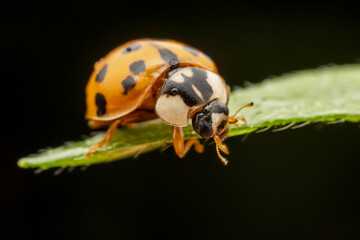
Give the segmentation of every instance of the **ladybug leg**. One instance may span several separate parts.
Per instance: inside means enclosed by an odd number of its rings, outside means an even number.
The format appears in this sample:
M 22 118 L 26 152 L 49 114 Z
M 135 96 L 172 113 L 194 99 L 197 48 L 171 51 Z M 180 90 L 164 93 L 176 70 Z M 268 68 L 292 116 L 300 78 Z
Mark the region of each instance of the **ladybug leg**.
M 106 134 L 105 138 L 101 141 L 95 144 L 90 147 L 88 153 L 87 152 L 87 157 L 90 157 L 91 153 L 95 152 L 96 151 L 111 140 L 118 126 L 119 125 L 123 123 L 123 120 L 121 119 L 117 119 L 119 120 L 114 121 L 109 127 L 106 133 Z
M 230 154 L 229 153 L 228 147 L 224 144 L 222 142 L 217 136 L 214 136 L 214 140 L 216 144 L 216 149 L 218 156 L 225 166 L 226 165 L 228 164 L 228 161 L 221 155 L 220 150 L 224 153 L 226 154 Z
M 198 153 L 202 153 L 204 150 L 204 146 L 200 143 L 198 139 L 194 138 L 189 139 L 184 145 L 184 136 L 182 127 L 177 127 L 173 126 L 172 131 L 173 140 L 173 144 L 176 154 L 181 158 L 185 156 L 186 154 L 191 148 L 194 144 L 194 148 Z
M 86 157 L 90 157 L 91 153 L 95 152 L 96 151 L 104 145 L 109 142 L 110 142 L 116 130 L 119 125 L 125 125 L 131 128 L 131 124 L 135 122 L 148 120 L 152 119 L 156 117 L 155 113 L 144 110 L 137 110 L 139 111 L 135 111 L 132 113 L 111 123 L 108 129 L 105 137 L 104 140 L 100 141 L 100 142 L 95 144 L 90 147 Z M 94 125 L 97 125 L 102 126 L 101 123 L 96 123 L 96 121 Z

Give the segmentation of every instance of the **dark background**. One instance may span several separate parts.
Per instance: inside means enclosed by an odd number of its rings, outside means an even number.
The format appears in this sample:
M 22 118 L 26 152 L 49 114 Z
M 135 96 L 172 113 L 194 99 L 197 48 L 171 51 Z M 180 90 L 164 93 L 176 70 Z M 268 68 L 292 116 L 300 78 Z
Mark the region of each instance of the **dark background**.
M 85 112 L 84 89 L 95 62 L 115 47 L 129 40 L 145 37 L 168 38 L 184 42 L 202 50 L 214 59 L 221 73 L 230 85 L 243 85 L 244 81 L 258 82 L 267 77 L 297 70 L 312 68 L 331 63 L 339 64 L 360 62 L 360 18 L 357 6 L 346 3 L 257 5 L 244 2 L 235 5 L 224 2 L 164 2 L 150 1 L 146 3 L 131 1 L 124 3 L 87 2 L 66 4 L 54 1 L 46 3 L 31 4 L 25 1 L 1 6 L 1 51 L 2 109 L 1 113 L 2 133 L 0 183 L 1 239 L 32 239 L 36 238 L 59 239 L 249 239 L 272 238 L 307 239 L 360 239 L 359 124 L 313 125 L 294 130 L 253 134 L 243 143 L 240 136 L 228 140 L 231 164 L 225 168 L 216 155 L 214 145 L 207 146 L 205 154 L 199 155 L 192 151 L 183 159 L 178 159 L 171 148 L 162 153 L 154 152 L 142 155 L 136 160 L 131 159 L 92 166 L 82 172 L 79 168 L 53 177 L 53 169 L 36 175 L 32 170 L 21 169 L 16 166 L 17 159 L 47 146 L 56 146 L 67 140 L 76 140 L 90 132 L 83 117 Z

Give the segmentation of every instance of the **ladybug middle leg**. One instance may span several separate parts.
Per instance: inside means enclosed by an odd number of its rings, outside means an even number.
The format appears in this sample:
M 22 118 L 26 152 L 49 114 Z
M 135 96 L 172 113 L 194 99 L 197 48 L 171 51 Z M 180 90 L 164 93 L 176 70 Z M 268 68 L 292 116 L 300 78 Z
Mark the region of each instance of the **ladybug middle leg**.
M 186 141 L 185 145 L 184 142 L 184 135 L 182 127 L 177 127 L 173 126 L 172 130 L 173 144 L 176 154 L 181 158 L 185 156 L 187 152 L 192 148 L 190 147 L 194 145 L 194 149 L 199 153 L 201 153 L 204 151 L 204 147 L 199 141 L 197 138 L 192 138 Z
M 155 113 L 144 110 L 137 110 L 125 116 L 119 119 L 118 119 L 111 123 L 106 133 L 105 138 L 101 141 L 95 144 L 90 147 L 86 156 L 89 157 L 91 156 L 91 153 L 95 152 L 100 148 L 107 143 L 111 141 L 112 138 L 115 133 L 118 126 L 121 126 L 136 122 L 144 121 L 152 119 L 156 117 Z
M 111 140 L 118 126 L 122 124 L 122 119 L 117 119 L 119 120 L 114 121 L 109 127 L 106 133 L 106 134 L 105 138 L 101 141 L 91 146 L 88 151 L 87 156 L 88 157 L 90 157 L 92 153 L 96 151 Z

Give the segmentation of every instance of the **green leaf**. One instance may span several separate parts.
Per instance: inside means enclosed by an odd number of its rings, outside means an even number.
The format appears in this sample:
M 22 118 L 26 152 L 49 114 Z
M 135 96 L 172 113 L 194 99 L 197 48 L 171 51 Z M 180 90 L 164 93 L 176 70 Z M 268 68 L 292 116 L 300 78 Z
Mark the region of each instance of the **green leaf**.
M 239 115 L 246 118 L 247 124 L 243 125 L 231 126 L 229 136 L 247 134 L 255 131 L 259 132 L 275 126 L 274 131 L 292 127 L 299 127 L 309 123 L 318 122 L 332 122 L 347 121 L 356 122 L 360 121 L 360 65 L 344 65 L 342 66 L 323 67 L 318 69 L 302 71 L 268 79 L 259 84 L 255 84 L 245 88 L 238 88 L 231 93 L 229 105 L 230 113 L 235 113 L 238 108 L 252 101 L 256 104 L 251 108 L 244 109 Z M 100 133 L 93 137 L 73 143 L 69 143 L 61 147 L 48 150 L 40 154 L 23 158 L 18 161 L 19 166 L 25 168 L 38 168 L 45 169 L 55 167 L 70 167 L 88 165 L 122 159 L 130 157 L 169 145 L 172 141 L 171 134 L 171 127 L 158 120 L 138 124 L 131 128 L 124 128 L 118 129 L 112 141 L 96 152 L 89 159 L 85 156 L 90 146 L 103 139 L 105 133 Z M 186 138 L 197 136 L 190 126 L 184 129 Z

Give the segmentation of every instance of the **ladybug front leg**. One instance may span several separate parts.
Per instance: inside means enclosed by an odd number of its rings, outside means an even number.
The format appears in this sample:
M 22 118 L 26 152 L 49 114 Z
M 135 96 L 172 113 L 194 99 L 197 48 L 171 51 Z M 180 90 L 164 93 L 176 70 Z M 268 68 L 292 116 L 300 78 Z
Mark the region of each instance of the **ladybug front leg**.
M 122 119 L 118 119 L 112 123 L 111 124 L 108 129 L 106 133 L 106 134 L 105 138 L 101 141 L 95 144 L 90 147 L 88 153 L 87 152 L 87 157 L 90 157 L 91 153 L 95 152 L 96 151 L 111 140 L 118 126 L 119 125 L 123 123 Z
M 185 156 L 188 151 L 190 150 L 192 145 L 194 145 L 194 149 L 199 153 L 202 153 L 204 149 L 204 146 L 200 143 L 198 139 L 194 138 L 192 138 L 186 141 L 185 145 L 184 142 L 184 135 L 182 127 L 177 127 L 173 126 L 172 130 L 173 144 L 176 154 L 181 158 Z

